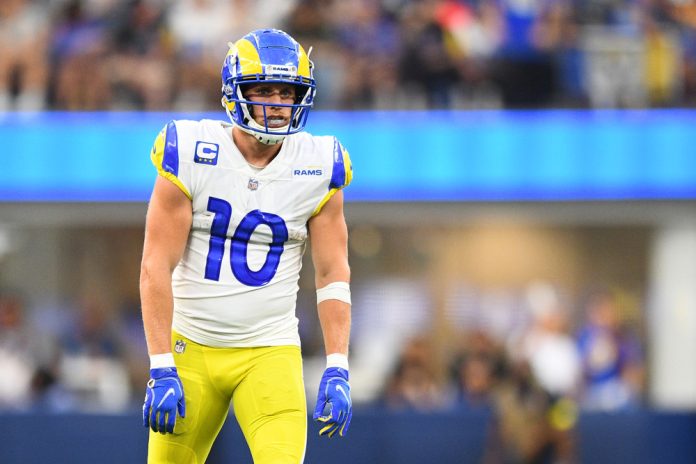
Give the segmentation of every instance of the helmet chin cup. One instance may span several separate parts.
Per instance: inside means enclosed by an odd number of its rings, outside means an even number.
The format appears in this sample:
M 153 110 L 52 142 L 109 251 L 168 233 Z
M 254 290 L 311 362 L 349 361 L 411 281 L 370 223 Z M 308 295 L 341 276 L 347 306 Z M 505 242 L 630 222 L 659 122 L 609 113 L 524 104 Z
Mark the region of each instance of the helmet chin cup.
M 288 126 L 287 125 L 282 128 L 278 129 L 285 131 L 282 133 L 265 132 L 262 130 L 253 130 L 246 127 L 238 126 L 241 130 L 253 136 L 261 143 L 268 145 L 274 145 L 282 142 L 286 138 L 287 134 L 287 130 Z M 249 122 L 249 126 L 257 126 L 258 128 L 262 128 L 259 124 L 254 121 Z

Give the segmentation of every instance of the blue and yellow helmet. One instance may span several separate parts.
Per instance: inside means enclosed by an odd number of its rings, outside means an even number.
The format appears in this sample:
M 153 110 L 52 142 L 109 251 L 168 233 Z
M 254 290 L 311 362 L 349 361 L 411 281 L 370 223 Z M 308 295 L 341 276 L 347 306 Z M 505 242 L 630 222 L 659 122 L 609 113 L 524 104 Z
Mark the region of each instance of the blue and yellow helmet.
M 279 143 L 288 135 L 302 131 L 305 126 L 308 114 L 314 100 L 316 85 L 313 76 L 313 64 L 300 44 L 285 32 L 275 29 L 263 29 L 251 32 L 230 46 L 222 68 L 222 103 L 233 123 L 246 132 L 252 134 L 262 143 L 271 144 Z M 296 85 L 297 97 L 293 104 L 262 103 L 246 100 L 242 92 L 243 85 L 261 83 L 284 83 Z M 265 114 L 266 106 L 284 106 L 292 108 L 290 123 L 282 128 L 270 128 L 267 122 L 263 125 L 256 123 L 251 114 L 251 105 L 261 106 Z

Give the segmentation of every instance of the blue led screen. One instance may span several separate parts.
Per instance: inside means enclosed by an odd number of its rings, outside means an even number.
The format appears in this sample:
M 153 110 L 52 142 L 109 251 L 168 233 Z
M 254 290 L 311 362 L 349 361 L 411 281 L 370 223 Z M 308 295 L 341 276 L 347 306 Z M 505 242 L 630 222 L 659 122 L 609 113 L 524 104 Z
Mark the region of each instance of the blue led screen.
M 319 112 L 311 113 L 307 130 L 318 135 L 335 134 L 351 154 L 355 175 L 353 184 L 346 191 L 347 201 L 526 201 L 666 199 L 696 199 L 696 111 L 682 110 L 604 111 L 555 111 Z M 148 158 L 156 134 L 169 120 L 177 118 L 224 118 L 224 113 L 200 114 L 144 113 L 54 113 L 0 115 L 0 201 L 147 201 L 156 173 Z

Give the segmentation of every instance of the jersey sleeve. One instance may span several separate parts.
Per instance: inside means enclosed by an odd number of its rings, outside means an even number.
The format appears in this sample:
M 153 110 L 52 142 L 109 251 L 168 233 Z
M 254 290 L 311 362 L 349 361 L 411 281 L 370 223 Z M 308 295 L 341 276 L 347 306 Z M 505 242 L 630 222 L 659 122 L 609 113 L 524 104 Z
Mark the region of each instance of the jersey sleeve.
M 192 199 L 190 181 L 180 167 L 179 152 L 179 147 L 176 123 L 172 120 L 159 133 L 154 143 L 151 153 L 151 160 L 157 170 L 158 174 L 172 182 L 190 199 Z
M 336 192 L 346 187 L 352 182 L 353 176 L 353 170 L 351 160 L 348 152 L 338 140 L 334 136 L 333 143 L 331 177 L 328 188 L 328 191 L 317 206 L 312 215 L 317 215 L 323 207 Z

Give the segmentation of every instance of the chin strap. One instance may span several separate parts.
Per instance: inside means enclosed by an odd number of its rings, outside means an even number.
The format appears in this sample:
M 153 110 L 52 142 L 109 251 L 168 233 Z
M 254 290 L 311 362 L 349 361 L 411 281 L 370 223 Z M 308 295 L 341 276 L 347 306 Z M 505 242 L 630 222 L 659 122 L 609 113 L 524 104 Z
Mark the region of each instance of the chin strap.
M 263 134 L 256 132 L 240 127 L 240 129 L 252 135 L 260 142 L 267 145 L 273 145 L 281 143 L 285 139 L 286 135 Z
M 251 128 L 248 128 L 238 125 L 239 129 L 253 136 L 260 142 L 267 145 L 273 145 L 281 143 L 286 138 L 287 134 L 283 133 L 284 134 L 265 133 L 256 131 Z M 252 124 L 256 126 L 261 127 L 254 121 L 247 123 L 251 126 Z M 286 130 L 287 126 L 286 126 L 281 129 Z

